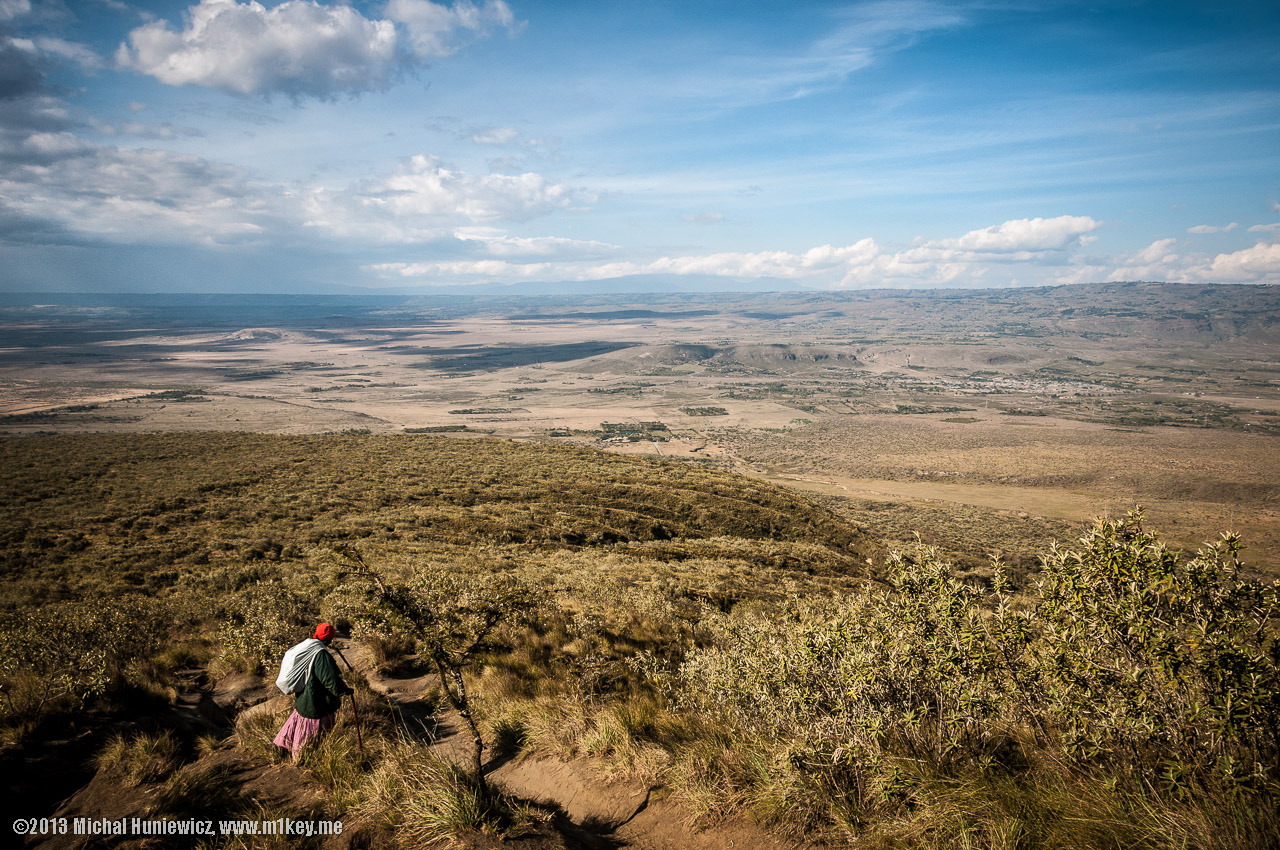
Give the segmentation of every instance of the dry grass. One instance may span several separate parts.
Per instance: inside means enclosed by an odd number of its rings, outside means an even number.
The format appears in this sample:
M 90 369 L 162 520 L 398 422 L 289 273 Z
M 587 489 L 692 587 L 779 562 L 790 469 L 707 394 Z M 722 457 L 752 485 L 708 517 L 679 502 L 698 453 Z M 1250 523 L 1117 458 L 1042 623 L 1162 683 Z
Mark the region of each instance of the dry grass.
M 124 784 L 132 786 L 154 782 L 169 775 L 181 765 L 179 741 L 169 729 L 153 734 L 140 734 L 130 737 L 119 735 L 111 739 L 95 759 L 97 767 L 102 771 L 118 775 Z
M 1139 743 L 1133 772 L 1097 756 L 1060 758 L 1067 721 L 1047 713 L 1037 734 L 992 695 L 1025 694 L 1009 682 L 1033 667 L 999 666 L 988 629 L 996 622 L 985 581 L 902 584 L 892 591 L 863 577 L 882 549 L 868 516 L 720 471 L 563 448 L 413 436 L 274 437 L 157 435 L 24 438 L 3 444 L 10 494 L 28 493 L 5 519 L 13 574 L 4 587 L 7 612 L 57 607 L 41 595 L 98 596 L 124 591 L 122 605 L 157 596 L 174 627 L 169 645 L 144 645 L 114 670 L 174 669 L 207 656 L 227 664 L 277 664 L 281 642 L 296 642 L 301 623 L 349 618 L 357 634 L 375 634 L 379 624 L 361 614 L 368 589 L 331 554 L 334 542 L 351 543 L 396 582 L 429 575 L 452 575 L 461 586 L 485 586 L 491 576 L 516 580 L 544 601 L 530 621 L 510 622 L 488 633 L 467 683 L 493 754 L 547 753 L 594 760 L 605 772 L 671 790 L 702 824 L 740 812 L 781 831 L 872 846 L 1089 847 L 1245 847 L 1275 833 L 1276 823 L 1256 809 L 1275 795 L 1264 787 L 1233 797 L 1222 790 L 1246 775 L 1216 785 L 1203 777 L 1140 789 L 1139 780 L 1108 784 L 1107 777 L 1152 777 L 1137 729 L 1152 705 L 1180 711 L 1170 689 L 1143 692 L 1147 710 L 1124 713 L 1121 700 L 1085 699 L 1062 684 L 1063 706 L 1114 709 L 1116 729 Z M 471 830 L 511 836 L 536 827 L 542 813 L 479 791 L 474 782 L 400 736 L 393 710 L 360 688 L 365 753 L 355 743 L 346 717 L 303 764 L 326 790 L 327 813 L 357 812 L 374 835 L 418 844 L 449 841 Z M 946 525 L 956 546 L 989 521 L 1002 548 L 1033 553 L 1025 520 L 965 515 Z M 287 709 L 243 718 L 237 729 L 240 749 L 266 763 Z M 214 799 L 219 782 L 175 765 L 153 775 L 173 777 L 174 799 Z M 122 740 L 105 762 L 121 768 L 148 761 Z M 963 721 L 944 727 L 920 710 L 938 704 Z M 1197 747 L 1200 725 L 1169 727 Z M 384 647 L 389 664 L 410 647 L 393 639 Z M 193 644 L 190 634 L 217 635 L 216 646 Z M 908 532 L 910 513 L 883 524 Z M 767 708 L 779 712 L 766 724 L 753 714 Z M 976 566 L 959 577 L 988 579 Z M 850 666 L 875 656 L 862 673 Z

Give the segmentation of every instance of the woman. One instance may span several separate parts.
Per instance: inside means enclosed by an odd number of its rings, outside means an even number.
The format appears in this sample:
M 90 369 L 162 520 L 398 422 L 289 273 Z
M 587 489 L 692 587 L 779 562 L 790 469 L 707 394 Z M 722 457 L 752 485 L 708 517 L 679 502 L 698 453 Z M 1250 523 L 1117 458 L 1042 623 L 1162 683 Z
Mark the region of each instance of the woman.
M 342 697 L 354 693 L 343 681 L 335 661 L 326 648 L 334 636 L 334 630 L 329 623 L 320 623 L 311 641 L 318 641 L 304 686 L 295 697 L 294 710 L 274 739 L 274 745 L 291 752 L 293 761 L 297 762 L 307 745 L 322 738 L 334 725 Z

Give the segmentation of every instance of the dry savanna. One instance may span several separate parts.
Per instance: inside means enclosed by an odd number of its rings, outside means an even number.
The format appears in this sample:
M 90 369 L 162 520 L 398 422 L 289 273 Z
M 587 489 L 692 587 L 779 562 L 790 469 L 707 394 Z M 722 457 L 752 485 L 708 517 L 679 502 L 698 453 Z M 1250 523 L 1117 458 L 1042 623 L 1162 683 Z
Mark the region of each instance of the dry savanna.
M 460 298 L 68 298 L 0 305 L 0 505 L 0 720 L 11 817 L 342 820 L 342 836 L 206 836 L 199 847 L 418 847 L 432 844 L 576 847 L 1262 848 L 1278 844 L 1280 505 L 1280 289 L 1143 283 L 977 291 Z M 283 653 L 321 619 L 338 625 L 358 708 L 297 765 L 276 762 L 269 740 L 292 706 L 271 684 Z M 33 846 L 80 847 L 76 835 L 41 834 Z M 135 835 L 111 846 L 169 846 Z

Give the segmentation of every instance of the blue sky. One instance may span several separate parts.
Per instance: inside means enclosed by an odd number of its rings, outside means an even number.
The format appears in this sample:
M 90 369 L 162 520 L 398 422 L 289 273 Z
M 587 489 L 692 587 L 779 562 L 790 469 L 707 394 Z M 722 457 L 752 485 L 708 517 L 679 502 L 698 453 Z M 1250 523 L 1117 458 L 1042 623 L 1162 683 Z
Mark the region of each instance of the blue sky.
M 146 3 L 117 0 L 0 0 L 0 285 L 7 291 L 153 290 L 304 291 L 334 286 L 386 287 L 683 276 L 693 288 L 711 280 L 823 288 L 1035 285 L 1131 279 L 1280 283 L 1280 5 L 1274 3 L 1095 2 L 614 3 L 426 0 Z

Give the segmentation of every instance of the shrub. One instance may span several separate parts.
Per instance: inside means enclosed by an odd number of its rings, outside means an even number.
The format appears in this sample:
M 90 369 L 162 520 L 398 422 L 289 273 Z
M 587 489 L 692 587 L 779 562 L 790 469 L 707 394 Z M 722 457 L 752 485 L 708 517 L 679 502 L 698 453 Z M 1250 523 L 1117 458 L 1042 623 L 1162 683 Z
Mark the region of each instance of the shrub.
M 115 602 L 66 602 L 9 612 L 0 626 L 0 694 L 4 695 L 3 712 L 6 719 L 18 722 L 34 721 L 50 708 L 79 708 L 92 699 L 105 695 L 124 678 L 129 667 L 155 651 L 167 637 L 169 627 L 161 604 L 140 599 Z
M 312 601 L 277 582 L 262 582 L 250 586 L 236 595 L 227 618 L 219 629 L 221 649 L 218 661 L 228 667 L 243 672 L 262 673 L 278 665 L 285 650 L 308 636 L 313 623 L 315 606 Z
M 361 616 L 372 632 L 386 636 L 400 632 L 411 632 L 437 672 L 444 696 L 467 724 L 473 738 L 472 775 L 481 792 L 486 788 L 481 758 L 485 746 L 474 715 L 463 672 L 475 663 L 478 654 L 487 648 L 495 630 L 501 625 L 521 625 L 529 623 L 540 603 L 540 595 L 530 586 L 507 574 L 460 575 L 433 565 L 419 568 L 408 582 L 393 586 L 365 563 L 359 552 L 351 548 L 339 550 L 358 576 L 368 583 L 370 599 Z
M 1135 513 L 1123 519 L 1098 521 L 1078 549 L 1051 552 L 1035 604 L 1020 610 L 1006 594 L 998 568 L 993 592 L 965 584 L 928 547 L 892 557 L 893 588 L 824 601 L 793 600 L 779 609 L 712 616 L 713 640 L 691 651 L 677 673 L 674 694 L 685 708 L 718 718 L 748 747 L 766 741 L 816 783 L 834 813 L 843 806 L 854 822 L 886 801 L 914 799 L 921 784 L 938 777 L 1026 774 L 1038 763 L 1065 765 L 1110 787 L 1125 786 L 1133 793 L 1260 794 L 1261 806 L 1276 793 L 1280 702 L 1277 587 L 1239 581 L 1238 544 L 1231 536 L 1187 559 L 1164 548 Z M 727 775 L 704 766 L 691 775 Z
M 1239 541 L 1230 534 L 1188 559 L 1162 545 L 1154 533 L 1142 529 L 1140 513 L 1098 522 L 1079 551 L 1054 551 L 1046 560 L 1037 617 L 1040 633 L 1037 648 L 1045 718 L 1062 732 L 1064 750 L 1073 757 L 1112 764 L 1151 781 L 1158 775 L 1174 786 L 1212 773 L 1229 786 L 1275 781 L 1280 728 L 1280 642 L 1275 619 L 1280 610 L 1276 587 L 1239 581 Z

